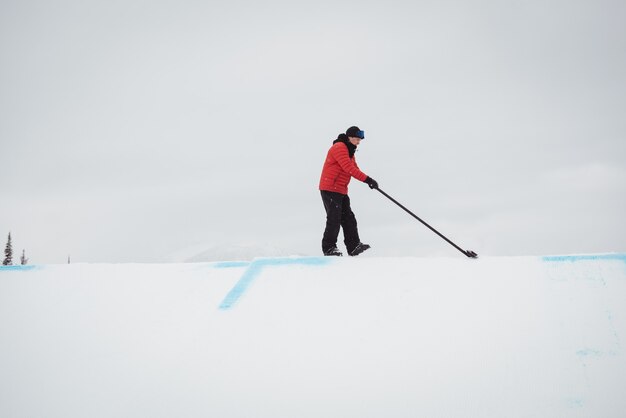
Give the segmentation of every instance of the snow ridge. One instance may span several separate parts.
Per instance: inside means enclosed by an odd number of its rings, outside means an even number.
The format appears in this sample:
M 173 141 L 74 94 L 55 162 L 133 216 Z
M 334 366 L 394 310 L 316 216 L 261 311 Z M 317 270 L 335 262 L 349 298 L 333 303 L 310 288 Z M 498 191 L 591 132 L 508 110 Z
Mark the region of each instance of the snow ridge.
M 626 253 L 533 257 L 430 258 L 272 257 L 246 261 L 167 264 L 85 264 L 2 267 L 0 276 L 0 416 L 82 416 L 219 417 L 458 417 L 598 416 L 619 418 L 626 409 L 623 388 L 626 384 L 626 303 Z

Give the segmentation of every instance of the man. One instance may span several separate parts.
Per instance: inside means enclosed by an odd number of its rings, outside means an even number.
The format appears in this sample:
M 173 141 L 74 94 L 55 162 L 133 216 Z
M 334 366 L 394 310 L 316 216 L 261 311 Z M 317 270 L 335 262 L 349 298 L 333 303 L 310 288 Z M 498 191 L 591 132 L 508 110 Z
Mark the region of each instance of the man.
M 378 185 L 376 181 L 361 171 L 357 165 L 354 154 L 359 144 L 364 138 L 364 132 L 356 126 L 351 126 L 344 134 L 340 134 L 328 151 L 321 175 L 319 187 L 326 212 L 326 225 L 322 241 L 322 249 L 325 256 L 343 256 L 337 247 L 337 240 L 340 228 L 343 228 L 344 242 L 349 256 L 355 256 L 370 248 L 370 245 L 361 243 L 359 237 L 356 218 L 350 207 L 350 200 L 348 194 L 348 185 L 352 177 L 368 184 L 371 189 L 377 189 Z

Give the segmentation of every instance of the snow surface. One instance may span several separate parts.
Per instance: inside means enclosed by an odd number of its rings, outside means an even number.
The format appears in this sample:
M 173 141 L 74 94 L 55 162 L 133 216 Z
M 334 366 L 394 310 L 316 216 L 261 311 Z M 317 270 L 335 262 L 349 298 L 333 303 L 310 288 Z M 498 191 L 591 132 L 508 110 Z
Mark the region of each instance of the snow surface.
M 626 408 L 626 353 L 626 254 L 551 257 L 487 257 L 474 260 L 459 258 L 336 258 L 304 257 L 262 258 L 251 261 L 186 264 L 57 265 L 0 268 L 0 417 L 391 417 L 622 417 Z

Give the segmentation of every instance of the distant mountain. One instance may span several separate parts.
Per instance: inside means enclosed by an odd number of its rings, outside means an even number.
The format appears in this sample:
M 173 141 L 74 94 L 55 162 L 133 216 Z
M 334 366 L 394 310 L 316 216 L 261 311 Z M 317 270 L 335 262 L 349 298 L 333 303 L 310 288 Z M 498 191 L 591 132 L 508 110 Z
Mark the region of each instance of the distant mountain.
M 286 251 L 282 249 L 268 245 L 264 246 L 258 245 L 226 245 L 224 246 L 216 246 L 200 252 L 183 260 L 186 262 L 207 262 L 218 261 L 251 260 L 257 257 L 280 257 L 294 255 L 298 255 Z

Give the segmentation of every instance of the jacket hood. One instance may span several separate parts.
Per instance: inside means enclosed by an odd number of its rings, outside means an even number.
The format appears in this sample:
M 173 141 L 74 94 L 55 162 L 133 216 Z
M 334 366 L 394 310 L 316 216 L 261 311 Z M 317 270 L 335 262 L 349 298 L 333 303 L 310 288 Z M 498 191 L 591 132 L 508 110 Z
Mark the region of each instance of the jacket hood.
M 357 146 L 352 144 L 349 140 L 348 136 L 343 133 L 338 135 L 337 139 L 333 141 L 333 145 L 339 142 L 345 143 L 347 147 L 349 152 L 349 156 L 351 159 L 354 155 L 357 148 Z

